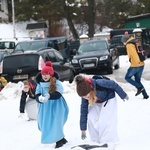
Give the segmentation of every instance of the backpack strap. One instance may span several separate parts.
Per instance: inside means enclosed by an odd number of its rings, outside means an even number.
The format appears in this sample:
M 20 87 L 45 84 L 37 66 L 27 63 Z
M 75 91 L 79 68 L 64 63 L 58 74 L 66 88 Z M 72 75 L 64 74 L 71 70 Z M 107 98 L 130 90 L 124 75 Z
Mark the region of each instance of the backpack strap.
M 108 89 L 104 87 L 101 86 L 96 83 L 96 90 L 98 90 L 98 91 L 108 91 Z M 108 101 L 108 98 L 107 98 L 108 94 L 106 96 L 104 99 L 107 99 L 104 105 L 104 107 L 105 107 Z M 100 101 L 103 102 L 103 101 Z M 108 92 L 109 93 L 109 92 Z

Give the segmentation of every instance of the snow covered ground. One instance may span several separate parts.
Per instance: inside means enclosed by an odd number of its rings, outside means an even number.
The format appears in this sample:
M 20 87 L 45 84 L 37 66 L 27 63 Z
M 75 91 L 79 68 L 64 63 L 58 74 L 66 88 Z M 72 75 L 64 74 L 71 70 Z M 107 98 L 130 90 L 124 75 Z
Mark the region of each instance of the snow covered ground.
M 21 90 L 21 84 L 9 83 L 0 93 L 0 149 L 3 150 L 51 150 L 55 149 L 55 144 L 49 144 L 45 145 L 40 143 L 41 134 L 38 130 L 36 121 L 28 121 L 24 118 L 18 118 L 19 112 L 19 106 Z M 117 95 L 118 103 L 118 130 L 120 141 L 117 146 L 115 150 L 149 150 L 150 148 L 150 99 L 144 100 L 142 99 L 142 95 L 135 97 L 135 88 L 126 83 L 120 82 L 119 83 L 128 94 L 130 99 L 124 102 Z M 65 90 L 64 97 L 65 97 L 69 107 L 69 116 L 66 124 L 64 128 L 65 137 L 69 142 L 61 148 L 58 149 L 63 150 L 69 150 L 73 146 L 80 144 L 96 144 L 91 142 L 87 131 L 87 139 L 81 141 L 80 134 L 81 134 L 79 126 L 80 106 L 81 101 L 75 91 L 75 83 L 70 84 L 67 82 L 63 82 Z M 120 61 L 121 59 L 120 66 L 127 69 L 128 65 L 127 56 L 121 56 Z M 149 94 L 150 92 L 150 81 L 142 79 L 142 81 Z M 0 24 L 0 34 L 2 29 Z M 4 27 L 3 25 L 3 30 L 7 30 Z M 146 61 L 150 61 L 149 59 Z
M 19 112 L 19 104 L 21 88 L 20 87 L 20 83 L 17 84 L 13 83 L 9 83 L 0 93 L 0 119 L 1 117 L 0 126 L 0 146 L 2 150 L 47 150 L 54 149 L 55 144 L 45 145 L 40 144 L 40 133 L 37 128 L 37 121 L 27 121 L 26 119 L 18 118 Z M 124 89 L 128 94 L 130 98 L 128 101 L 124 102 L 118 96 L 118 130 L 120 138 L 120 142 L 115 150 L 149 150 L 150 146 L 149 140 L 150 138 L 150 100 L 143 100 L 141 95 L 135 98 L 135 91 L 134 87 L 129 89 L 126 83 L 119 83 Z M 69 148 L 78 144 L 87 144 L 91 143 L 89 135 L 85 141 L 81 140 L 80 135 L 79 123 L 80 107 L 80 99 L 75 91 L 75 83 L 70 84 L 67 82 L 63 82 L 65 89 L 64 97 L 65 97 L 70 109 L 68 120 L 64 128 L 65 132 L 66 138 L 68 142 L 65 146 L 58 149 L 64 150 L 71 149 Z M 142 80 L 145 86 L 150 94 L 150 81 Z M 127 59 L 126 57 L 122 57 L 121 60 Z

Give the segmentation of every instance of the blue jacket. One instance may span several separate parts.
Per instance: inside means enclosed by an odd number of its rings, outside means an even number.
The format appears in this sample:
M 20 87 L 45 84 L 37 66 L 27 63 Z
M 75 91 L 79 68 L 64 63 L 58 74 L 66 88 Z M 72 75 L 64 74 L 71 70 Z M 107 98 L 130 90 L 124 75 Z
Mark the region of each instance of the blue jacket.
M 96 92 L 96 94 L 97 98 L 101 99 L 105 104 L 109 99 L 111 99 L 115 97 L 115 92 L 119 95 L 121 99 L 124 99 L 127 95 L 123 90 L 115 81 L 111 80 L 104 79 L 100 79 L 94 80 L 96 79 L 91 79 L 93 86 L 93 87 Z M 80 124 L 80 129 L 82 130 L 86 130 L 87 128 L 87 122 L 88 106 L 89 104 L 87 100 L 83 98 L 82 97 L 81 107 Z M 96 85 L 98 85 L 102 87 L 104 87 L 107 89 L 102 91 L 101 91 L 97 89 L 96 90 Z M 107 108 L 107 105 L 106 106 Z

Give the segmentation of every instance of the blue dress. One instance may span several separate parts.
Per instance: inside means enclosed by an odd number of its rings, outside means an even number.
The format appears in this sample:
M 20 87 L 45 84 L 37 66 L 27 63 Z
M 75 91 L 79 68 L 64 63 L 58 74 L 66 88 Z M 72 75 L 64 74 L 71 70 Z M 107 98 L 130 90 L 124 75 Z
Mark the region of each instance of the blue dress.
M 38 107 L 39 109 L 37 121 L 38 121 L 38 127 L 41 132 L 41 143 L 47 144 L 49 143 L 53 143 L 58 141 L 64 137 L 63 127 L 66 121 L 67 121 L 69 109 L 68 110 L 68 106 L 64 98 L 62 97 L 58 98 L 60 99 L 54 99 L 56 100 L 50 99 L 44 103 L 38 103 Z M 41 93 L 44 97 L 45 92 L 48 92 L 50 82 L 40 82 L 37 86 L 36 90 L 36 94 L 37 94 Z M 59 91 L 62 95 L 63 91 L 63 87 L 61 81 L 57 80 L 56 83 L 58 93 Z

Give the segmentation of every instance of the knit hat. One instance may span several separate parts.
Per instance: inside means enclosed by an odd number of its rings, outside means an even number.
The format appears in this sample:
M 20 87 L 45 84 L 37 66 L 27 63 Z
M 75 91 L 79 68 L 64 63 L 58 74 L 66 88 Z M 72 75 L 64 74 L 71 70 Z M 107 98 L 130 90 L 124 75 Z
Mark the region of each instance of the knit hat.
M 124 43 L 128 42 L 127 41 L 130 37 L 130 35 L 126 34 L 124 36 L 123 34 L 121 41 Z
M 44 67 L 42 68 L 41 73 L 42 74 L 50 74 L 52 77 L 54 75 L 54 71 L 52 65 L 53 64 L 49 61 L 47 62 L 46 62 Z
M 76 88 L 78 95 L 82 97 L 82 96 L 86 96 L 91 90 L 93 90 L 92 86 L 87 82 L 83 76 L 79 75 L 77 76 L 76 76 L 75 80 L 76 84 Z

